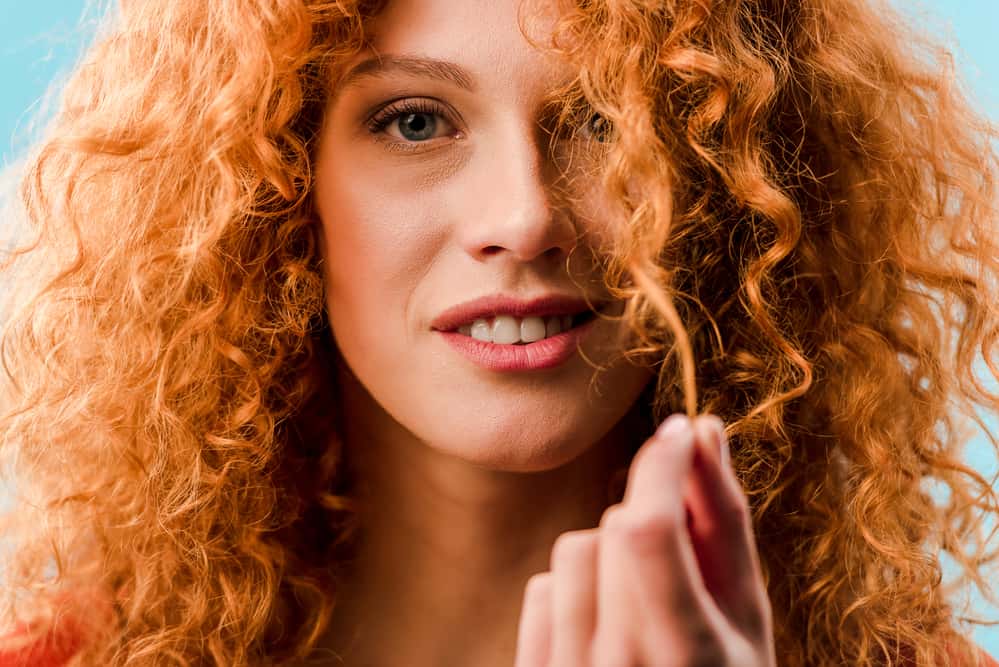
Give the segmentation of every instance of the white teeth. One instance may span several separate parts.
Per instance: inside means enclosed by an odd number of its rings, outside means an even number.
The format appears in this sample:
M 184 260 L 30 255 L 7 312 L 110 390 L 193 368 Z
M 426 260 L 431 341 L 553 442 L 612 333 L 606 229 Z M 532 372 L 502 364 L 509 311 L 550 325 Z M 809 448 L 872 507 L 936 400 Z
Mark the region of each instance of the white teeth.
M 512 344 L 520 341 L 520 325 L 514 317 L 507 315 L 500 315 L 494 318 L 492 329 L 492 342 L 498 344 Z
M 498 315 L 490 320 L 482 318 L 458 328 L 459 333 L 481 341 L 501 344 L 532 343 L 558 334 L 572 327 L 572 315 L 542 317 L 532 316 L 521 319 L 508 315 Z
M 545 338 L 546 334 L 546 325 L 542 318 L 533 316 L 524 318 L 520 324 L 520 340 L 526 343 L 534 342 Z
M 478 319 L 473 322 L 470 333 L 472 337 L 478 340 L 486 342 L 492 342 L 490 325 L 485 319 Z

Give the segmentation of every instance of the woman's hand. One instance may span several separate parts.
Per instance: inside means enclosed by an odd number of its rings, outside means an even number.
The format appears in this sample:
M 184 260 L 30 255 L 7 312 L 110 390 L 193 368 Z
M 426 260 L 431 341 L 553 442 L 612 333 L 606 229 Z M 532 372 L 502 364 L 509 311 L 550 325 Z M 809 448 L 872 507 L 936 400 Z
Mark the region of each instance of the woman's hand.
M 722 421 L 714 415 L 699 416 L 692 425 L 684 415 L 675 413 L 637 453 L 630 468 L 624 500 L 606 510 L 597 529 L 564 532 L 553 545 L 550 571 L 534 575 L 527 583 L 519 628 L 515 667 L 774 667 L 776 662 L 772 636 L 772 616 L 753 537 L 747 500 L 729 464 Z

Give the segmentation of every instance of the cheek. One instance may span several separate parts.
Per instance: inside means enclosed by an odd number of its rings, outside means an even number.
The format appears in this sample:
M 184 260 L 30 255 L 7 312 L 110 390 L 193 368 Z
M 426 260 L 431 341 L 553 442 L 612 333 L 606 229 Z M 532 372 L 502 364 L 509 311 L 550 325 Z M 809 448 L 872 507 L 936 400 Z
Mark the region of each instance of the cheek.
M 326 286 L 330 320 L 333 327 L 374 326 L 391 323 L 393 327 L 403 326 L 409 297 L 440 246 L 441 230 L 434 223 L 435 213 L 417 199 L 373 185 L 366 179 L 339 179 L 329 176 L 317 182 L 317 202 L 323 231 Z
M 533 377 L 495 376 L 472 368 L 426 328 L 427 309 L 474 293 L 476 285 L 463 283 L 462 269 L 463 253 L 455 235 L 464 216 L 473 215 L 480 202 L 465 195 L 470 189 L 456 179 L 434 182 L 432 187 L 362 160 L 332 160 L 317 166 L 315 199 L 321 225 L 328 314 L 335 340 L 352 371 L 381 411 L 425 442 L 484 465 L 522 471 L 538 470 L 563 464 L 609 430 L 626 413 L 650 377 L 647 371 L 620 364 L 609 370 L 592 394 L 590 382 L 593 369 L 579 357 L 559 371 Z M 605 221 L 597 202 L 588 200 L 588 230 L 599 234 Z M 580 279 L 593 274 L 585 253 L 574 253 Z M 588 356 L 599 364 L 614 357 L 612 351 L 591 349 Z
M 592 187 L 581 191 L 575 213 L 585 235 L 585 243 L 595 254 L 600 255 L 610 252 L 614 245 L 615 237 L 615 230 L 620 227 L 624 219 L 620 210 L 612 206 L 598 184 L 594 183 Z

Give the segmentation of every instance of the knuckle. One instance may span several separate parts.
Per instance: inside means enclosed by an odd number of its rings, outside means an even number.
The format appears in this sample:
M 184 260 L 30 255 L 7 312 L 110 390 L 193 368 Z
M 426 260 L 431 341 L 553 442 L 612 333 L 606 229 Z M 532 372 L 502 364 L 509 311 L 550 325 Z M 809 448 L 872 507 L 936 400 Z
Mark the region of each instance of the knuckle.
M 558 536 L 553 544 L 551 561 L 553 566 L 557 563 L 563 564 L 568 563 L 575 563 L 591 559 L 597 545 L 597 537 L 595 531 L 569 531 Z
M 624 503 L 617 503 L 606 508 L 601 517 L 599 525 L 601 530 L 607 528 L 608 524 L 613 521 L 617 521 L 616 515 L 617 515 L 625 511 Z
M 676 534 L 681 525 L 680 518 L 668 512 L 646 512 L 639 514 L 633 512 L 619 511 L 608 517 L 606 528 L 608 538 L 618 540 L 636 549 L 643 549 L 660 545 L 665 540 Z
M 636 663 L 632 652 L 622 638 L 612 638 L 598 635 L 592 642 L 590 653 L 591 658 L 589 663 L 590 667 L 633 667 Z
M 530 576 L 525 585 L 525 597 L 534 598 L 540 595 L 546 594 L 551 584 L 551 572 L 542 572 Z

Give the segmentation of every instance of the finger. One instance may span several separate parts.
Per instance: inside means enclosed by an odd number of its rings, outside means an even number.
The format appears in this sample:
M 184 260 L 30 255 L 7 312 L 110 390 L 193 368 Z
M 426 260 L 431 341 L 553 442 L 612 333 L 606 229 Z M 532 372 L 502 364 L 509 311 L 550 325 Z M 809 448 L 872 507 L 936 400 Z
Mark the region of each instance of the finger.
M 558 537 L 553 548 L 551 569 L 553 581 L 552 586 L 552 667 L 574 667 L 589 663 L 589 649 L 596 623 L 597 600 L 596 595 L 598 551 L 598 529 L 566 532 Z
M 548 667 L 550 659 L 551 613 L 552 609 L 551 590 L 552 581 L 550 571 L 532 575 L 526 584 L 523 605 L 519 621 L 517 645 L 515 655 L 515 667 Z
M 670 632 L 678 637 L 691 636 L 689 630 L 704 622 L 698 611 L 705 603 L 713 604 L 701 580 L 696 558 L 686 527 L 683 489 L 693 458 L 693 433 L 685 416 L 674 414 L 636 454 L 631 466 L 624 502 L 608 509 L 601 522 L 601 533 L 598 557 L 598 616 L 594 650 L 613 644 L 615 635 L 625 637 L 634 632 L 635 625 L 653 622 L 659 632 Z
M 687 417 L 677 412 L 665 420 L 651 437 L 639 449 L 633 458 L 628 477 L 623 503 L 650 504 L 654 507 L 667 509 L 672 512 L 681 513 L 683 484 L 690 471 L 693 455 L 694 435 Z
M 701 415 L 694 421 L 696 439 L 694 460 L 685 495 L 685 502 L 690 514 L 688 528 L 704 583 L 721 612 L 740 629 L 745 630 L 759 621 L 760 601 L 765 594 L 760 585 L 762 581 L 747 500 L 721 448 L 728 448 L 722 421 L 716 415 Z
M 597 624 L 592 645 L 593 664 L 646 664 L 642 658 L 647 655 L 683 654 L 692 638 L 703 637 L 707 619 L 702 612 L 705 600 L 711 605 L 709 595 L 701 583 L 695 556 L 679 512 L 672 516 L 648 514 L 642 515 L 635 506 L 620 504 L 608 509 L 602 521 L 598 559 L 598 599 Z M 656 645 L 650 654 L 648 645 L 651 640 Z

